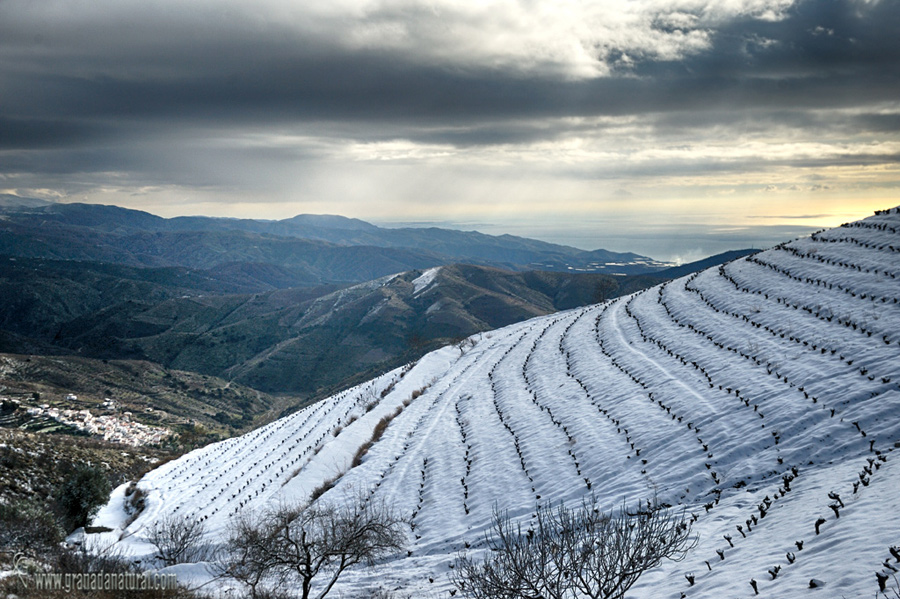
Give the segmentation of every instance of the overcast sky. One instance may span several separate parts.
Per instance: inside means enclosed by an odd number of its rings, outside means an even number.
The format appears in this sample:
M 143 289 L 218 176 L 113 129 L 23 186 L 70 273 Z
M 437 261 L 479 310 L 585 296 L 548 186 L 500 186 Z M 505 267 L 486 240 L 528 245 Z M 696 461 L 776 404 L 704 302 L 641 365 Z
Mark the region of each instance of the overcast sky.
M 581 247 L 636 251 L 659 258 L 691 258 L 732 247 L 765 246 L 816 227 L 830 226 L 900 203 L 900 2 L 885 0 L 612 0 L 580 1 L 256 0 L 0 0 L 0 192 L 55 200 L 119 204 L 170 217 L 182 213 L 282 219 L 302 212 L 342 214 L 381 223 L 428 223 L 531 236 Z

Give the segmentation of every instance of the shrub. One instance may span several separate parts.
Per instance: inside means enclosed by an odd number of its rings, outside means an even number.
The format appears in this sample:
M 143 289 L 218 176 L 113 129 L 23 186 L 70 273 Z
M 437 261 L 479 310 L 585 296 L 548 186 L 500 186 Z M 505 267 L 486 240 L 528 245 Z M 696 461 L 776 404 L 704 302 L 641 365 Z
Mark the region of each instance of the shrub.
M 538 506 L 535 527 L 523 533 L 520 526 L 515 526 L 507 514 L 495 510 L 493 532 L 487 536 L 488 554 L 481 563 L 463 555 L 457 560 L 450 579 L 463 594 L 474 599 L 517 599 L 523 597 L 551 597 L 555 599 L 586 597 L 593 599 L 621 599 L 642 573 L 658 565 L 665 559 L 680 561 L 696 544 L 696 538 L 691 537 L 691 520 L 653 504 L 645 510 L 638 509 L 631 512 L 624 506 L 619 512 L 602 513 L 593 499 L 576 508 Z
M 17 452 L 11 447 L 6 446 L 1 448 L 0 449 L 0 464 L 4 469 L 11 470 L 18 468 L 21 461 Z
M 137 565 L 125 557 L 117 546 L 111 545 L 104 547 L 93 546 L 89 543 L 83 543 L 82 545 L 60 551 L 56 557 L 55 569 L 62 573 L 106 573 L 115 574 L 139 571 Z
M 324 481 L 324 482 L 312 491 L 309 499 L 310 503 L 314 502 L 332 488 L 342 475 L 342 473 L 332 478 Z
M 382 399 L 386 397 L 393 389 L 395 387 L 396 381 L 392 381 L 381 391 L 380 396 Z
M 363 457 L 367 454 L 368 450 L 372 447 L 372 442 L 366 442 L 358 448 L 351 462 L 351 468 L 354 468 L 360 465 Z
M 76 596 L 80 599 L 211 599 L 211 596 L 206 596 L 179 586 L 162 589 L 144 588 L 99 590 L 101 589 L 66 589 L 64 585 L 59 589 L 38 588 L 32 583 L 23 583 L 16 577 L 8 577 L 5 581 L 16 581 L 8 589 L 23 599 L 72 599 Z M 70 573 L 75 574 L 94 573 L 101 574 L 129 574 L 137 575 L 141 573 L 138 565 L 124 555 L 115 545 L 104 547 L 80 547 L 72 549 L 61 549 L 53 562 L 47 564 L 48 568 L 54 572 L 64 574 Z M 0 596 L 5 596 L 2 592 L 3 588 L 0 584 Z
M 125 490 L 125 510 L 131 517 L 131 522 L 143 511 L 146 506 L 146 494 L 133 480 Z
M 403 406 L 398 406 L 396 410 L 390 415 L 386 415 L 380 419 L 373 429 L 372 435 L 368 441 L 359 447 L 353 458 L 351 464 L 351 468 L 359 466 L 363 458 L 371 447 L 379 440 L 392 420 L 403 411 Z
M 372 438 L 371 436 L 370 442 L 374 444 L 376 442 L 380 439 L 392 419 L 392 416 L 383 416 L 378 422 L 373 429 Z
M 29 501 L 18 501 L 7 504 L 0 503 L 0 547 L 11 553 L 22 551 L 30 553 L 43 555 L 52 550 L 63 539 L 63 533 L 53 513 L 41 504 Z
M 165 567 L 181 563 L 192 563 L 206 560 L 208 552 L 203 544 L 203 538 L 205 534 L 205 526 L 201 521 L 187 518 L 183 516 L 168 515 L 152 524 L 149 528 L 148 540 L 157 550 L 156 558 L 160 560 Z
M 110 484 L 104 471 L 98 468 L 87 465 L 77 465 L 56 491 L 56 502 L 64 525 L 68 531 L 87 525 L 99 509 L 108 499 L 111 490 Z

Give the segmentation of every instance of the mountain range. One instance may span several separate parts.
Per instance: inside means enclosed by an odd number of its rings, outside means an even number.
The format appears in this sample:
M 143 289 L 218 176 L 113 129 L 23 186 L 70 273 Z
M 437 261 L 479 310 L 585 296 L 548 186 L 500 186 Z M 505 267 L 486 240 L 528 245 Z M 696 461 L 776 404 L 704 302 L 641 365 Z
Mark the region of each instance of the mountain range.
M 476 232 L 434 228 L 384 229 L 361 220 L 329 215 L 302 215 L 279 221 L 201 217 L 162 218 L 149 213 L 112 206 L 55 203 L 35 206 L 7 200 L 0 221 L 0 255 L 99 262 L 142 267 L 178 267 L 205 270 L 227 268 L 254 270 L 262 265 L 280 270 L 290 286 L 367 281 L 398 272 L 460 262 L 499 267 L 514 270 L 543 270 L 589 272 L 612 274 L 647 274 L 671 265 L 635 254 L 600 250 L 588 251 L 510 235 L 492 236 Z
M 360 220 L 328 215 L 303 215 L 278 222 L 198 217 L 164 218 L 120 207 L 79 204 L 45 204 L 6 197 L 0 216 L 0 295 L 0 352 L 153 362 L 163 367 L 220 377 L 264 391 L 300 394 L 303 398 L 319 397 L 403 364 L 447 343 L 528 318 L 599 301 L 653 285 L 672 276 L 660 263 L 632 254 L 588 252 L 527 239 L 439 229 L 383 229 Z M 419 290 L 420 277 L 432 277 L 433 283 Z M 561 270 L 528 270 L 531 263 Z M 452 260 L 468 260 L 492 264 L 455 264 Z
M 453 265 L 406 272 L 347 287 L 332 285 L 292 288 L 256 293 L 222 293 L 244 285 L 240 277 L 221 271 L 211 278 L 187 269 L 155 269 L 37 259 L 0 260 L 0 291 L 6 299 L 0 306 L 0 348 L 7 353 L 73 355 L 97 358 L 150 360 L 166 367 L 224 377 L 265 391 L 298 392 L 306 395 L 354 380 L 361 380 L 418 357 L 430 350 L 478 332 L 539 315 L 597 301 L 654 284 L 662 279 L 650 276 L 625 277 L 528 271 L 512 272 L 483 266 Z M 424 290 L 415 282 L 427 274 L 434 279 Z
M 126 484 L 116 490 L 94 523 L 114 529 L 97 537 L 137 558 L 153 559 L 146 531 L 173 513 L 205 524 L 209 543 L 220 543 L 233 516 L 291 502 L 339 503 L 362 496 L 388 502 L 409 518 L 408 548 L 370 569 L 355 569 L 335 592 L 363 596 L 381 585 L 403 597 L 448 596 L 453 590 L 448 575 L 460 551 L 476 557 L 485 551 L 484 537 L 498 508 L 527 530 L 537 505 L 576 504 L 592 494 L 606 510 L 654 498 L 688 514 L 698 542 L 682 562 L 668 562 L 644 575 L 629 593 L 634 598 L 685 597 L 700 599 L 759 595 L 779 598 L 879 596 L 876 575 L 890 574 L 900 521 L 900 461 L 894 452 L 900 445 L 900 284 L 897 257 L 900 246 L 900 209 L 895 208 L 858 222 L 779 245 L 767 251 L 600 303 L 539 317 L 469 337 L 247 434 L 199 449 L 146 474 L 137 484 L 146 498 L 146 509 L 135 518 L 125 507 Z M 181 581 L 203 582 L 211 576 L 203 564 L 175 566 Z M 424 296 L 441 274 L 431 270 L 403 283 Z

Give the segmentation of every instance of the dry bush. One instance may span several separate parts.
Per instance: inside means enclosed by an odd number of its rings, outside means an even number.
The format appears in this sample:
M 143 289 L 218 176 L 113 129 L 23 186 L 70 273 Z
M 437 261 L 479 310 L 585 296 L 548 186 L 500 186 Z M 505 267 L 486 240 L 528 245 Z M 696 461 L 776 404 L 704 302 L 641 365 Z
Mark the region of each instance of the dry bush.
M 204 542 L 205 526 L 201 521 L 180 516 L 168 515 L 162 519 L 155 522 L 149 527 L 148 540 L 157 550 L 156 558 L 161 561 L 164 566 L 169 566 L 181 563 L 193 563 L 206 560 L 209 555 L 208 547 Z
M 342 475 L 342 473 L 332 478 L 326 480 L 312 491 L 309 499 L 310 503 L 314 502 L 330 489 L 333 488 L 337 481 Z
M 383 435 L 391 421 L 399 415 L 404 410 L 404 404 L 397 407 L 393 413 L 382 417 L 373 429 L 372 435 L 368 441 L 359 447 L 351 462 L 351 468 L 358 467 L 361 463 L 363 458 L 375 443 L 379 441 Z
M 142 488 L 137 486 L 136 482 L 132 481 L 125 490 L 125 499 L 124 504 L 125 510 L 129 515 L 126 521 L 125 528 L 136 520 L 138 516 L 142 513 L 146 506 L 146 495 Z
M 372 442 L 366 442 L 359 447 L 356 452 L 351 462 L 351 469 L 361 465 L 363 457 L 364 457 L 372 446 Z
M 540 506 L 537 510 L 535 527 L 522 532 L 521 526 L 514 525 L 508 515 L 495 510 L 493 530 L 487 537 L 488 552 L 484 561 L 477 561 L 463 555 L 458 558 L 450 578 L 463 595 L 476 599 L 519 599 L 523 598 L 570 599 L 585 597 L 593 599 L 620 599 L 644 572 L 659 565 L 665 559 L 680 561 L 696 544 L 696 538 L 691 536 L 691 520 L 654 504 L 630 512 L 624 507 L 620 511 L 602 512 L 593 499 L 576 508 Z
M 382 399 L 386 397 L 394 388 L 396 384 L 396 381 L 392 381 L 381 391 L 380 396 Z
M 384 416 L 378 422 L 373 429 L 372 438 L 371 436 L 370 442 L 374 444 L 376 442 L 380 439 L 390 423 L 392 419 L 392 416 Z

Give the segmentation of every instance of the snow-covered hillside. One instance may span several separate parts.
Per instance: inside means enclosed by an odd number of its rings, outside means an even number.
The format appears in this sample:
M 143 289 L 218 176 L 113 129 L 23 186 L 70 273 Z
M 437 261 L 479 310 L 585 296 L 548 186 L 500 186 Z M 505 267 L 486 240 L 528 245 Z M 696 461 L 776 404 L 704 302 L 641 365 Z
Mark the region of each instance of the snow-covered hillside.
M 527 522 L 536 503 L 575 502 L 593 492 L 606 507 L 653 496 L 695 514 L 699 544 L 683 563 L 669 563 L 644 575 L 628 596 L 709 598 L 753 596 L 750 580 L 756 579 L 761 597 L 874 597 L 878 588 L 875 575 L 900 539 L 900 451 L 900 364 L 900 208 L 610 302 L 527 321 L 427 355 L 410 368 L 398 370 L 337 395 L 247 435 L 197 450 L 146 475 L 139 485 L 148 494 L 147 509 L 123 531 L 112 533 L 129 552 L 148 555 L 152 548 L 143 541 L 146 526 L 169 512 L 203 520 L 214 539 L 236 512 L 306 498 L 327 479 L 338 479 L 318 501 L 339 501 L 356 492 L 391 502 L 412 518 L 408 550 L 372 570 L 351 571 L 341 588 L 347 593 L 380 585 L 414 596 L 449 596 L 448 566 L 468 542 L 476 551 L 496 505 Z M 356 468 L 350 464 L 381 418 L 403 408 Z M 123 486 L 97 518 L 100 525 L 123 526 Z M 824 589 L 808 589 L 812 578 L 826 582 Z M 694 573 L 696 584 L 689 587 L 685 573 Z

